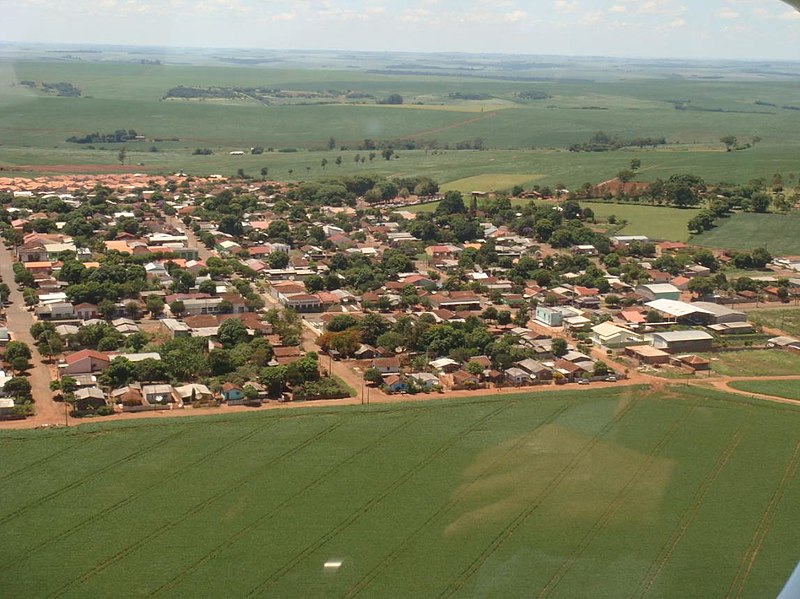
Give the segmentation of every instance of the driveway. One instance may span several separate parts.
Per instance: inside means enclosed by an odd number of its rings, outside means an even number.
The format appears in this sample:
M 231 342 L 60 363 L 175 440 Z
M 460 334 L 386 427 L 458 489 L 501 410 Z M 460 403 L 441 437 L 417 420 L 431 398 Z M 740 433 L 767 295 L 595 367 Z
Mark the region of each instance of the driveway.
M 28 372 L 28 379 L 31 385 L 33 397 L 35 402 L 35 415 L 26 422 L 49 423 L 64 422 L 64 409 L 62 404 L 53 401 L 49 385 L 51 378 L 50 368 L 44 363 L 38 351 L 30 334 L 30 328 L 34 323 L 34 319 L 31 313 L 26 310 L 21 292 L 17 290 L 17 286 L 14 282 L 14 274 L 12 266 L 15 258 L 12 252 L 3 245 L 0 249 L 0 274 L 11 289 L 10 299 L 11 303 L 6 310 L 7 326 L 11 334 L 12 340 L 21 341 L 27 344 L 32 350 L 31 368 Z

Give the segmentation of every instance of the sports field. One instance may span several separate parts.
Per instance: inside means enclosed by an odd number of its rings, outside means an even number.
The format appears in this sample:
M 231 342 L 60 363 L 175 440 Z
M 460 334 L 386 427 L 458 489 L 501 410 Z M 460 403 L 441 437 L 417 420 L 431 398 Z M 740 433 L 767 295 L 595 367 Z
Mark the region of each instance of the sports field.
M 788 406 L 760 405 L 709 391 L 679 386 L 654 395 L 637 388 L 497 397 L 385 406 L 260 412 L 237 416 L 94 424 L 68 430 L 12 431 L 0 433 L 0 551 L 4 557 L 0 580 L 5 596 L 87 597 L 91 596 L 450 597 L 773 597 L 794 568 L 800 548 L 796 533 L 800 507 L 798 411 Z
M 718 220 L 716 228 L 692 238 L 692 242 L 704 246 L 723 249 L 750 250 L 760 247 L 766 248 L 774 255 L 800 255 L 800 214 L 792 213 L 787 215 L 771 214 L 737 213 L 728 218 Z

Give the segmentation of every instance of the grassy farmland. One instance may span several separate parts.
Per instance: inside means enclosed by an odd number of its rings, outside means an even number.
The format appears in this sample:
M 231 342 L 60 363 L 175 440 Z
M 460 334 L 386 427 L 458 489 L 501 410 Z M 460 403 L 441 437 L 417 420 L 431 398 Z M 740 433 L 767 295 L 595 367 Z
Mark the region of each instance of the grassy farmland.
M 792 111 L 778 108 L 792 99 L 794 84 L 775 80 L 663 80 L 660 75 L 620 81 L 614 69 L 597 72 L 598 81 L 565 80 L 524 81 L 446 76 L 372 74 L 363 69 L 343 70 L 256 68 L 32 60 L 0 62 L 0 166 L 21 173 L 53 172 L 53 165 L 94 166 L 98 169 L 117 166 L 118 144 L 96 144 L 94 149 L 64 141 L 70 136 L 132 128 L 145 135 L 146 141 L 128 144 L 128 167 L 144 172 L 235 173 L 238 167 L 255 176 L 266 165 L 277 179 L 320 178 L 335 173 L 427 174 L 446 184 L 482 174 L 551 185 L 560 182 L 572 186 L 609 179 L 636 157 L 642 161 L 641 179 L 667 177 L 678 172 L 693 172 L 711 181 L 730 180 L 742 181 L 795 171 L 800 125 Z M 299 91 L 355 90 L 377 98 L 399 92 L 407 101 L 401 106 L 348 103 L 267 104 L 255 101 L 200 101 L 164 100 L 165 92 L 175 86 L 266 86 Z M 355 163 L 353 151 L 342 152 L 343 166 L 320 168 L 322 157 L 332 163 L 339 151 L 306 151 L 325 148 L 330 137 L 350 149 L 366 138 L 381 140 L 413 139 L 452 144 L 481 137 L 488 152 L 448 150 L 436 155 L 421 151 L 401 151 L 399 160 Z M 570 154 L 565 150 L 570 144 L 584 142 L 599 129 L 626 140 L 642 136 L 665 136 L 670 144 L 659 149 Z M 25 81 L 66 81 L 81 89 L 82 97 L 52 97 L 20 83 Z M 752 150 L 726 153 L 718 138 L 727 134 L 736 134 L 744 141 L 757 134 L 763 140 Z M 294 153 L 231 157 L 227 153 L 256 146 L 300 149 Z M 540 101 L 521 101 L 519 94 L 534 89 L 550 96 Z M 673 98 L 692 100 L 695 110 L 675 110 Z M 453 92 L 487 97 L 485 101 L 452 100 Z M 214 156 L 191 156 L 197 147 L 213 149 Z M 775 103 L 775 108 L 756 105 L 756 101 Z
M 745 250 L 750 250 L 760 247 L 766 247 L 773 255 L 800 255 L 800 214 L 792 213 L 787 215 L 771 214 L 737 213 L 728 218 L 720 219 L 717 227 L 698 236 L 694 236 L 692 240 L 696 244 L 713 248 Z
M 655 395 L 633 388 L 573 394 L 565 393 L 374 407 L 271 412 L 236 416 L 88 425 L 73 430 L 1 432 L 0 548 L 6 557 L 0 581 L 7 596 L 85 597 L 106 594 L 177 596 L 374 597 L 403 596 L 584 597 L 589 587 L 595 597 L 646 596 L 774 596 L 794 567 L 800 544 L 795 534 L 800 488 L 796 475 L 800 454 L 796 434 L 800 412 L 790 408 L 751 404 L 726 395 L 682 387 Z M 338 572 L 322 567 L 329 559 L 343 562 Z
M 775 380 L 773 381 L 734 381 L 728 384 L 735 389 L 752 393 L 767 395 L 800 401 L 800 381 L 792 380 Z

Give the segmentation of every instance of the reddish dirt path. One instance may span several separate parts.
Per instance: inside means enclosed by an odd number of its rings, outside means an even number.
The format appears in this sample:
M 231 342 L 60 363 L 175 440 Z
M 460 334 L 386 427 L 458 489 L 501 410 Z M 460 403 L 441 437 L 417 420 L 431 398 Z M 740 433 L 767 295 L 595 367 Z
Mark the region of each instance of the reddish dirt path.
M 489 118 L 497 116 L 497 111 L 491 111 L 493 112 L 481 113 L 481 116 L 475 117 L 444 126 L 415 132 L 411 134 L 400 138 L 402 140 L 411 140 L 420 136 L 424 136 L 438 133 L 457 128 Z

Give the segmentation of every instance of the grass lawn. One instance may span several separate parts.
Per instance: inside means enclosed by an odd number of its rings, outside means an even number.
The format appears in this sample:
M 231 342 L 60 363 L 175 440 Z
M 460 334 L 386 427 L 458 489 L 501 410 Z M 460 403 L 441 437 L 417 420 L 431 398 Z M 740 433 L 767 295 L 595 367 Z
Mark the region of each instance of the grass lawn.
M 693 237 L 692 242 L 702 246 L 724 249 L 750 250 L 760 247 L 765 247 L 774 255 L 800 255 L 800 213 L 791 213 L 787 215 L 771 214 L 737 213 L 728 218 L 719 220 L 717 227 L 698 236 Z
M 785 351 L 777 350 L 754 350 L 735 352 L 725 352 L 704 354 L 711 362 L 712 371 L 718 374 L 726 376 L 776 376 L 800 374 L 800 356 Z
M 583 206 L 592 209 L 599 220 L 606 219 L 611 215 L 615 216 L 618 223 L 625 219 L 628 223 L 620 230 L 618 234 L 637 235 L 645 235 L 654 240 L 685 241 L 689 238 L 687 223 L 696 214 L 696 210 L 631 204 L 621 204 L 602 202 L 582 202 Z
M 711 391 L 676 386 L 654 394 L 643 388 L 447 400 L 392 406 L 263 411 L 231 416 L 95 423 L 72 429 L 0 432 L 0 550 L 5 557 L 0 580 L 5 596 L 121 596 L 422 597 L 440 596 L 541 597 L 598 597 L 775 596 L 793 569 L 800 549 L 795 525 L 800 514 L 797 438 L 800 410 L 759 404 Z M 341 568 L 324 567 L 335 560 Z
M 773 381 L 735 381 L 730 383 L 729 386 L 742 391 L 779 397 L 796 400 L 800 400 L 800 381 L 779 380 Z
M 748 319 L 752 322 L 761 326 L 782 331 L 789 335 L 800 335 L 800 308 L 794 307 L 789 307 L 781 309 L 775 309 L 755 310 L 748 312 Z

